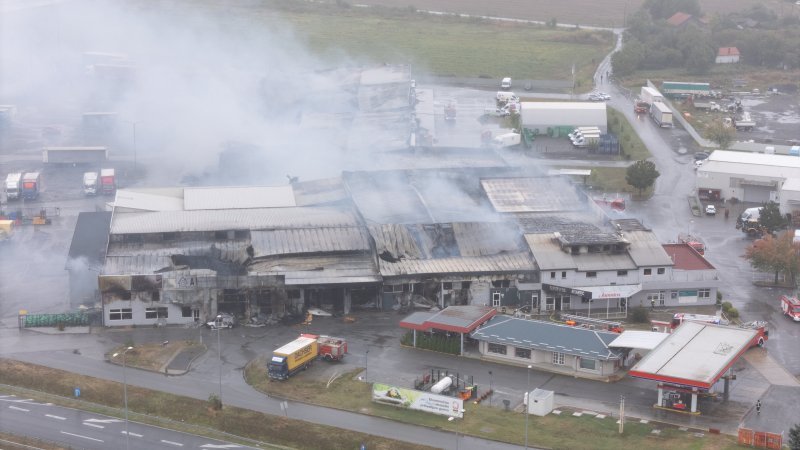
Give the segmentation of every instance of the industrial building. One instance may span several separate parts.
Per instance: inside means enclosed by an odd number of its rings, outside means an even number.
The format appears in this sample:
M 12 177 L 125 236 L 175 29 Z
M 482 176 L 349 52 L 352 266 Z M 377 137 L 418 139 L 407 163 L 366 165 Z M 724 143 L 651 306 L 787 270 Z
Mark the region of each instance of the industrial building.
M 547 135 L 553 137 L 565 136 L 571 132 L 577 127 L 598 127 L 604 135 L 608 130 L 607 109 L 604 102 L 521 102 L 521 126 L 526 134 L 537 135 Z
M 794 156 L 717 150 L 712 153 L 704 164 L 697 169 L 696 179 L 698 195 L 702 200 L 717 201 L 736 199 L 740 201 L 758 203 L 773 201 L 781 203 L 783 213 L 791 213 L 791 205 L 800 201 L 800 196 L 792 186 L 796 186 L 797 182 L 790 182 L 784 198 L 784 184 L 794 179 L 800 179 L 800 158 Z

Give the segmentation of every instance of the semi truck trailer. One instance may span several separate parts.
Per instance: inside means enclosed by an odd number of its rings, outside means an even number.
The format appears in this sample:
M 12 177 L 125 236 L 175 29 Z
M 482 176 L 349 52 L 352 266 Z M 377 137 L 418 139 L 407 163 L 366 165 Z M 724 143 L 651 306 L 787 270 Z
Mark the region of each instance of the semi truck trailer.
M 70 164 L 74 165 L 93 164 L 99 164 L 105 162 L 108 156 L 108 151 L 107 147 L 45 147 L 43 150 L 43 162 L 47 164 Z
M 672 112 L 668 106 L 663 103 L 658 102 L 653 104 L 650 110 L 650 114 L 653 119 L 660 127 L 665 128 L 669 128 L 673 127 L 673 117 Z

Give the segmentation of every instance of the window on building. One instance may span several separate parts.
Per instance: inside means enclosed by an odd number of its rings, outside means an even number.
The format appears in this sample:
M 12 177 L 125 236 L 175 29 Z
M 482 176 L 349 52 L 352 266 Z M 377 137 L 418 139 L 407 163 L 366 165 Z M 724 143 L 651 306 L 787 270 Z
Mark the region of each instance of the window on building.
M 586 272 L 586 277 L 589 278 L 596 278 L 597 276 L 597 272 L 595 271 L 589 271 L 591 272 Z
M 507 353 L 507 347 L 508 346 L 499 344 L 489 343 L 488 346 L 488 352 L 491 353 L 506 355 Z
M 665 274 L 665 268 L 657 268 L 657 274 L 661 275 Z
M 580 362 L 579 364 L 581 369 L 592 370 L 597 370 L 596 367 L 597 360 L 594 359 L 580 358 Z
M 530 349 L 520 348 L 515 348 L 515 356 L 518 358 L 531 359 L 531 351 Z
M 623 277 L 628 275 L 628 271 L 626 270 L 618 270 L 617 272 L 617 276 L 619 277 Z
M 168 308 L 164 307 L 145 308 L 145 319 L 155 319 L 168 318 Z
M 445 282 L 442 284 L 442 288 L 445 290 L 452 290 L 453 288 L 453 283 L 451 282 Z
M 496 292 L 492 293 L 492 305 L 493 307 L 497 307 L 501 306 L 502 294 L 499 292 Z
M 383 292 L 386 293 L 402 293 L 403 291 L 403 285 L 384 285 L 383 288 Z
M 552 360 L 553 364 L 560 365 L 564 365 L 565 363 L 565 354 L 563 353 L 557 352 L 553 352 Z
M 550 272 L 550 277 L 551 279 L 555 279 L 556 277 L 556 272 Z
M 569 296 L 563 296 L 561 302 L 561 309 L 564 310 L 568 310 L 570 309 L 570 305 L 571 297 Z
M 711 290 L 709 289 L 699 289 L 698 292 L 698 297 L 701 298 L 710 298 L 711 296 Z
M 648 268 L 644 269 L 644 274 L 645 276 L 649 276 L 652 275 L 652 270 L 651 268 Z
M 152 301 L 157 302 L 159 302 L 161 298 L 160 295 L 160 291 L 152 291 L 152 296 L 151 294 Z
M 193 308 L 184 306 L 184 307 L 181 308 L 181 317 L 185 318 L 190 317 L 192 317 L 192 309 Z
M 124 308 L 120 309 L 110 309 L 109 319 L 110 321 L 123 320 L 131 320 L 133 315 L 132 308 Z
M 301 297 L 301 290 L 297 289 L 286 290 L 287 298 L 291 300 L 296 299 L 300 299 Z
M 498 288 L 506 288 L 510 287 L 510 280 L 493 280 L 492 283 L 493 287 Z
M 562 271 L 561 274 L 561 278 L 564 279 L 567 277 L 567 273 L 566 271 Z
M 464 289 L 470 289 L 471 285 L 471 282 L 469 281 L 462 281 L 461 284 L 461 288 Z
M 553 297 L 546 297 L 545 307 L 545 311 L 551 311 L 555 309 L 555 298 Z

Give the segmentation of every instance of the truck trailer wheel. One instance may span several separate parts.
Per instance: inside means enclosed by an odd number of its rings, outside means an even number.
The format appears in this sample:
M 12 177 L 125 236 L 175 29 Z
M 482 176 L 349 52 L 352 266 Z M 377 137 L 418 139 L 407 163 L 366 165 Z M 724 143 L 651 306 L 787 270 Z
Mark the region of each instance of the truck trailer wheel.
M 763 347 L 765 343 L 764 339 L 763 337 L 759 337 L 757 343 L 758 347 Z

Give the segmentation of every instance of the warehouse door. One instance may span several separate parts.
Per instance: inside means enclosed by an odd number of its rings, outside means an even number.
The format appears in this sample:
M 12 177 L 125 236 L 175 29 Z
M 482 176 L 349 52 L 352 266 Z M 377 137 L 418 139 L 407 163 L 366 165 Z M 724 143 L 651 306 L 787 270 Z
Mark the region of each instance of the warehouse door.
M 773 189 L 771 186 L 744 185 L 744 201 L 747 202 L 763 203 L 770 200 L 770 194 Z

